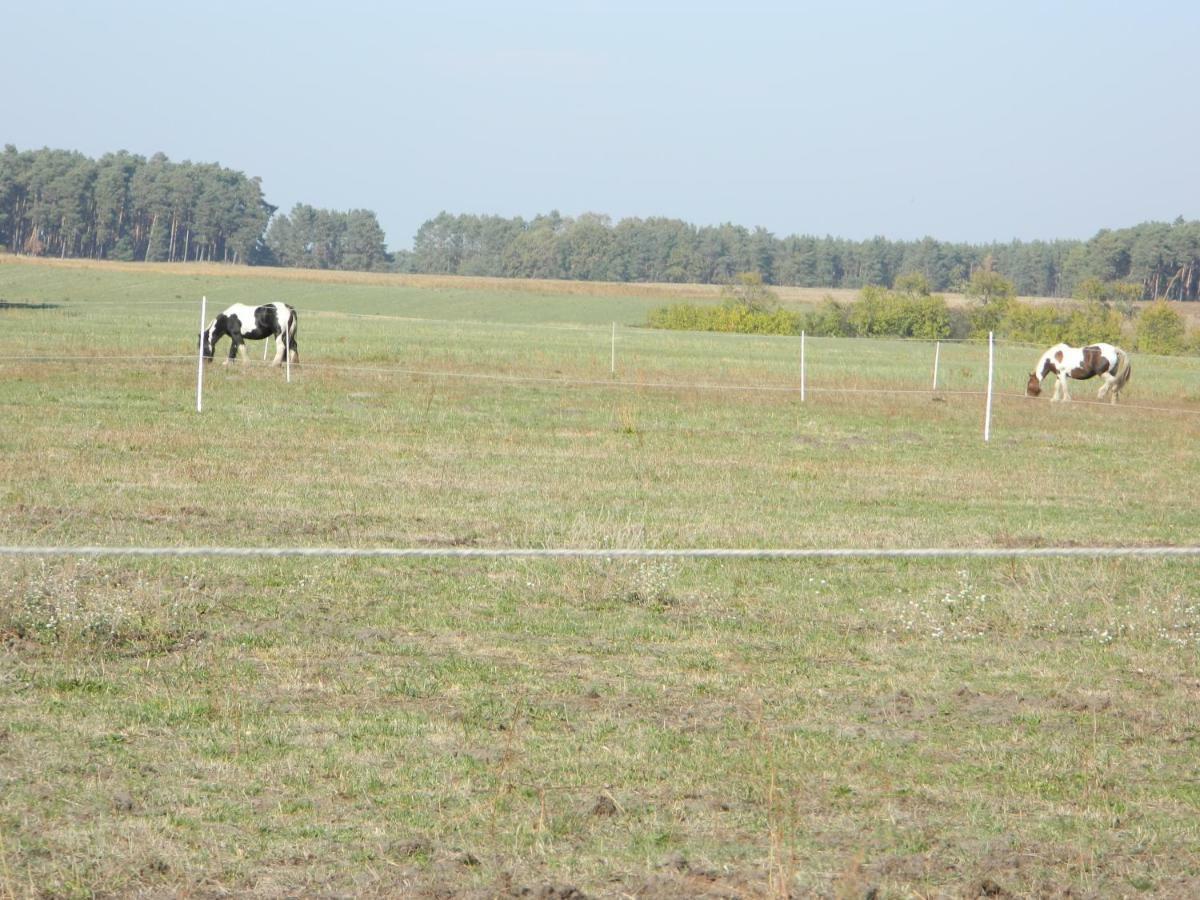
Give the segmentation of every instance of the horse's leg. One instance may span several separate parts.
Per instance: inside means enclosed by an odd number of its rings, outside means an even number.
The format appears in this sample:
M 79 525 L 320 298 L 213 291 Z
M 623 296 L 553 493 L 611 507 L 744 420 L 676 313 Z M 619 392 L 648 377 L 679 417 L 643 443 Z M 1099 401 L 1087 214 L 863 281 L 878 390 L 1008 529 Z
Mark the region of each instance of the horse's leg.
M 1110 404 L 1114 405 L 1118 403 L 1121 387 L 1118 378 L 1113 375 L 1109 375 L 1107 385 Z
M 1065 376 L 1060 376 L 1060 380 L 1063 390 L 1063 396 L 1062 398 L 1064 402 L 1069 402 L 1071 399 L 1069 393 L 1069 385 L 1068 383 L 1069 379 Z
M 279 366 L 285 358 L 286 352 L 286 345 L 282 333 L 275 335 L 275 355 L 271 366 Z
M 1061 375 L 1056 375 L 1055 378 L 1056 378 L 1054 390 L 1051 400 L 1051 402 L 1058 402 L 1062 399 L 1063 385 L 1063 379 Z
M 298 350 L 297 343 L 294 336 L 290 336 L 287 343 L 288 349 L 287 351 L 288 357 L 293 365 L 299 365 Z

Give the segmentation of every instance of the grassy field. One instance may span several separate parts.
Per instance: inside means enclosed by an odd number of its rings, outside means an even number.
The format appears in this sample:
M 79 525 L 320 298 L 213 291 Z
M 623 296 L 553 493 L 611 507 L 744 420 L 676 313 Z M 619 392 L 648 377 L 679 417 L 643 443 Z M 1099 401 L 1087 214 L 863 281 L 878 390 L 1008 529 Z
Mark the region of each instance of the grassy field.
M 175 896 L 675 897 L 1194 896 L 1200 891 L 1200 591 L 1195 560 L 899 562 L 99 559 L 0 557 L 0 897 Z M 652 332 L 638 326 L 677 289 L 356 277 L 234 269 L 33 264 L 0 259 L 0 544 L 498 547 L 653 547 L 992 546 L 1196 544 L 1200 363 L 1138 356 L 1123 406 L 1025 400 L 1018 395 L 1039 348 L 1000 347 L 992 442 L 981 441 L 985 348 L 943 344 L 940 392 L 929 391 L 933 348 L 923 343 L 810 340 L 807 400 L 798 400 L 798 340 Z M 299 307 L 301 364 L 292 377 L 258 364 L 207 367 L 204 413 L 194 411 L 199 295 L 211 306 L 283 298 Z

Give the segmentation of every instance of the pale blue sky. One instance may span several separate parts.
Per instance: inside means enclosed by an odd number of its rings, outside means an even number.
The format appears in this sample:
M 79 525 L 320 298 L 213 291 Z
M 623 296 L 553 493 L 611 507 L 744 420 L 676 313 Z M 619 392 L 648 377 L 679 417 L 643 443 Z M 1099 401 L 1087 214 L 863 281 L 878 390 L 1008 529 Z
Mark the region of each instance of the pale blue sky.
M 1122 227 L 1151 219 L 1200 218 L 1200 154 L 1195 57 L 1200 40 L 1200 4 L 1188 2 L 765 2 L 464 2 L 333 2 L 168 4 L 158 0 L 34 3 L 0 0 L 5 79 L 0 92 L 0 144 L 75 149 L 94 157 L 119 149 L 224 165 L 262 178 L 266 198 L 287 212 L 297 201 L 334 209 L 375 210 L 393 249 L 408 248 L 420 223 L 442 211 L 531 217 L 542 212 L 677 217 L 699 225 L 729 222 L 789 234 L 983 241 L 1090 236 L 1102 227 Z

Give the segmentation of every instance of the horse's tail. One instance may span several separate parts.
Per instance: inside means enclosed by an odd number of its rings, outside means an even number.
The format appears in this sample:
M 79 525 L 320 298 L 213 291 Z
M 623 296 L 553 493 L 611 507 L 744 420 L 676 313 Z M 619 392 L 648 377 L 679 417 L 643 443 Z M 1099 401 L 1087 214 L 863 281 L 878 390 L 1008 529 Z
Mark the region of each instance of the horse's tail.
M 1114 379 L 1111 390 L 1115 393 L 1120 391 L 1126 384 L 1130 378 L 1132 370 L 1131 362 L 1127 352 L 1118 347 L 1114 347 L 1117 355 L 1117 363 L 1113 375 Z

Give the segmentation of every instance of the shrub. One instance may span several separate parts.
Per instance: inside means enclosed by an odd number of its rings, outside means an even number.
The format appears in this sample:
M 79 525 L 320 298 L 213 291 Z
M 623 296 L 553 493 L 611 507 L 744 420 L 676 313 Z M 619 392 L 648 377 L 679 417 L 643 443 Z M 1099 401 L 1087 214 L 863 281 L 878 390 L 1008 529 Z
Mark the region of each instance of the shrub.
M 761 274 L 757 272 L 740 272 L 724 285 L 721 290 L 722 296 L 735 303 L 744 305 L 755 311 L 771 311 L 777 304 L 777 294 L 764 284 Z
M 804 330 L 811 335 L 818 336 L 844 337 L 852 335 L 852 331 L 849 320 L 850 308 L 844 304 L 839 303 L 830 296 L 826 296 L 819 306 L 805 317 Z
M 1140 352 L 1169 355 L 1182 354 L 1187 346 L 1186 324 L 1183 317 L 1162 300 L 1158 300 L 1143 309 L 1137 320 L 1136 329 L 1136 347 Z
M 958 340 L 962 340 L 970 337 L 972 331 L 969 310 L 962 306 L 956 306 L 949 309 L 950 332 L 949 337 Z
M 654 309 L 648 314 L 648 327 L 675 330 L 706 330 L 706 320 L 709 308 L 686 303 L 680 303 Z
M 1132 318 L 1135 308 L 1133 304 L 1142 297 L 1143 289 L 1142 284 L 1120 281 L 1106 282 L 1094 277 L 1090 277 L 1080 282 L 1073 291 L 1073 296 L 1086 301 L 1115 309 L 1125 318 Z
M 928 296 L 932 293 L 928 279 L 922 272 L 908 272 L 897 277 L 894 282 L 894 288 L 895 292 L 918 296 Z
M 683 303 L 655 309 L 649 314 L 648 323 L 650 327 L 666 329 L 784 335 L 797 335 L 802 330 L 803 318 L 800 314 L 783 309 L 757 309 L 740 302 L 727 302 L 718 306 L 711 306 Z
M 1117 310 L 1093 303 L 1071 309 L 1067 309 L 1050 305 L 1035 305 L 1013 300 L 1005 304 L 1003 317 L 996 322 L 992 329 L 998 336 L 1011 340 L 1049 346 L 1061 342 L 1079 346 L 1097 342 L 1121 343 L 1122 334 L 1122 316 Z
M 893 292 L 877 286 L 867 286 L 862 291 L 859 298 L 849 309 L 848 323 L 853 334 L 857 336 L 892 336 L 937 339 L 948 337 L 950 333 L 950 315 L 943 298 L 939 296 L 904 294 Z
M 684 303 L 653 309 L 648 318 L 649 327 L 668 329 L 786 335 L 797 335 L 803 330 L 815 336 L 887 336 L 938 339 L 949 337 L 951 333 L 951 314 L 942 296 L 893 292 L 876 286 L 864 288 L 858 301 L 849 305 L 841 304 L 827 296 L 815 311 L 804 314 L 778 308 L 765 308 L 741 301 L 728 301 L 718 307 Z
M 1074 346 L 1080 346 L 1093 343 L 1104 342 L 1115 344 L 1120 343 L 1122 338 L 1122 316 L 1117 310 L 1094 304 L 1089 304 L 1083 308 L 1071 310 L 1061 339 Z
M 977 301 L 983 307 L 988 307 L 994 304 L 1002 304 L 1015 299 L 1016 293 L 1013 283 L 991 269 L 990 258 L 985 263 L 985 267 L 973 271 L 965 290 L 966 297 Z
M 998 336 L 1002 331 L 1001 324 L 1015 305 L 1019 305 L 1015 299 L 1008 297 L 999 297 L 991 300 L 982 302 L 970 309 L 969 317 L 971 325 L 971 337 L 986 337 L 989 332 L 995 332 Z
M 993 330 L 1006 339 L 1037 344 L 1051 345 L 1061 341 L 1066 330 L 1066 315 L 1054 306 L 1014 302 L 1008 307 L 1002 320 L 998 322 Z
M 938 339 L 949 337 L 951 332 L 949 311 L 943 298 L 939 296 L 921 296 L 908 301 L 906 313 L 906 324 L 908 335 L 915 338 Z

